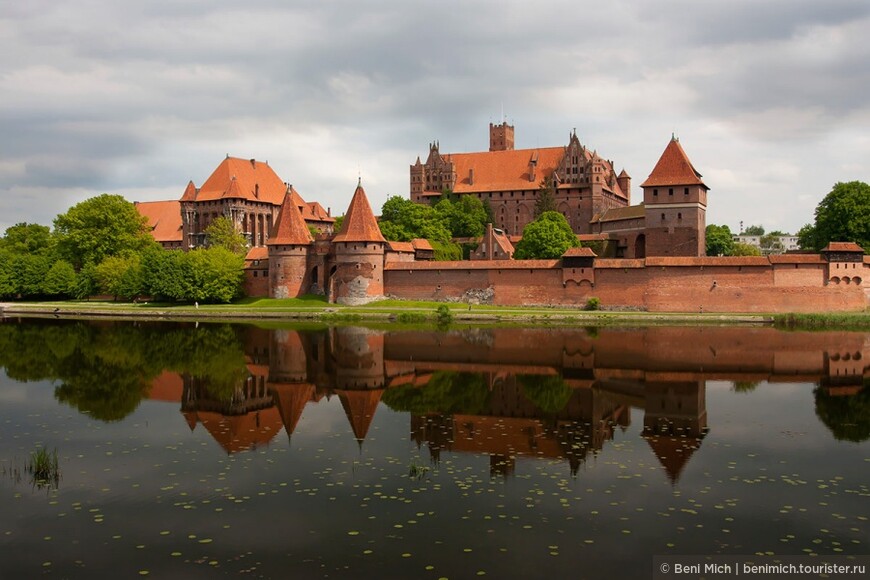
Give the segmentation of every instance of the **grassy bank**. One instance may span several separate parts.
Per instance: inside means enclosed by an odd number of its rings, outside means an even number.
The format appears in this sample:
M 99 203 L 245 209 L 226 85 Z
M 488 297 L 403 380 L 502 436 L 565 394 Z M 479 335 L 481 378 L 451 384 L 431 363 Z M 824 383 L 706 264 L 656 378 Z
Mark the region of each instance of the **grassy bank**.
M 773 316 L 774 326 L 781 329 L 790 330 L 852 330 L 859 331 L 870 330 L 870 312 L 860 313 L 809 313 L 801 314 L 797 313 L 781 314 Z
M 274 321 L 284 320 L 305 321 L 332 324 L 367 322 L 395 325 L 495 324 L 578 325 L 584 326 L 676 324 L 771 324 L 772 317 L 761 314 L 665 313 L 598 311 L 585 311 L 581 307 L 515 306 L 471 305 L 463 303 L 385 300 L 359 306 L 345 306 L 327 303 L 322 296 L 305 296 L 291 299 L 246 298 L 231 304 L 211 305 L 183 305 L 160 303 L 126 303 L 107 301 L 17 302 L 0 305 L 4 316 L 33 316 L 63 318 L 223 320 Z

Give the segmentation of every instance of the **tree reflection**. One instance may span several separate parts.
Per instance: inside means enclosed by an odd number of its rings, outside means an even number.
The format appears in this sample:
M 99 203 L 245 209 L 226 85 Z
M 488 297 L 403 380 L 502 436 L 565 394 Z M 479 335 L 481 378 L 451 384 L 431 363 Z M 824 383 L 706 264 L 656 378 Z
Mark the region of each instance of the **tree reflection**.
M 556 414 L 566 406 L 572 395 L 572 390 L 565 383 L 562 377 L 558 375 L 518 375 L 518 380 L 522 387 L 524 395 L 539 409 L 548 414 Z
M 832 393 L 830 389 L 824 386 L 817 387 L 814 392 L 815 400 L 815 411 L 817 416 L 838 441 L 862 442 L 870 439 L 870 386 L 866 379 L 863 386 L 856 394 L 844 394 Z
M 58 400 L 102 421 L 118 421 L 133 412 L 148 391 L 155 377 L 165 370 L 201 377 L 213 396 L 218 399 L 231 398 L 236 387 L 247 375 L 242 344 L 235 328 L 228 324 L 200 326 L 169 324 L 100 324 L 83 322 L 61 323 L 34 322 L 25 324 L 0 324 L 0 364 L 11 378 L 20 381 L 52 380 L 61 383 L 54 391 Z
M 426 387 L 418 387 L 411 385 L 404 385 L 389 389 L 384 393 L 381 400 L 394 411 L 410 412 L 415 414 L 440 413 L 478 414 L 488 407 L 490 393 L 483 375 L 475 373 L 440 371 L 433 374 Z

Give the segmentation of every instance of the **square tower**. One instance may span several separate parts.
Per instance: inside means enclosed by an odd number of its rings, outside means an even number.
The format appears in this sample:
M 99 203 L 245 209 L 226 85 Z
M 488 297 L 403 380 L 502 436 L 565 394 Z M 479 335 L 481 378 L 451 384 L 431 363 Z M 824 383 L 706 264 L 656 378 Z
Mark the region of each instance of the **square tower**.
M 490 123 L 490 146 L 489 151 L 505 151 L 514 150 L 514 127 L 504 122 L 496 126 Z

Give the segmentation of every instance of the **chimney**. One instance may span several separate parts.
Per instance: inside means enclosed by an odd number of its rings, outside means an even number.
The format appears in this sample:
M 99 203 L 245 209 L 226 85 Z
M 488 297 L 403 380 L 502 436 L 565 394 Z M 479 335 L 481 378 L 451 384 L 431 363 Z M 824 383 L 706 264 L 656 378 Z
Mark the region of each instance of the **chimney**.
M 330 217 L 331 217 L 331 207 L 327 207 L 327 216 Z
M 255 183 L 255 187 L 254 194 L 257 199 L 259 199 L 259 185 Z
M 252 158 L 251 157 L 250 162 L 253 168 L 256 168 L 256 160 Z
M 469 185 L 473 185 L 474 183 L 474 169 L 472 168 L 470 168 L 469 173 Z

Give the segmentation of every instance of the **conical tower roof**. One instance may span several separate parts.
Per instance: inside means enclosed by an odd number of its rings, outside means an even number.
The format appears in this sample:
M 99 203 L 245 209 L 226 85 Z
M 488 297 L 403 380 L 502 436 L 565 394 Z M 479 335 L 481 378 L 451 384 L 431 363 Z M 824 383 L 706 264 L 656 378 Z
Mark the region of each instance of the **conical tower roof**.
M 307 383 L 293 384 L 283 384 L 274 384 L 270 386 L 286 431 L 289 437 L 293 433 L 306 405 L 313 397 L 315 390 L 315 386 Z
M 313 239 L 306 223 L 299 208 L 299 202 L 303 203 L 300 196 L 290 186 L 286 193 L 275 224 L 266 245 L 306 245 L 311 243 Z
M 365 438 L 368 430 L 370 426 L 383 392 L 382 388 L 375 390 L 346 390 L 336 391 L 339 397 L 343 408 L 350 423 L 354 434 L 357 440 L 361 443 Z
M 360 183 L 357 187 L 347 211 L 340 232 L 333 238 L 333 242 L 386 242 L 379 228 L 364 190 Z
M 648 178 L 640 187 L 687 185 L 700 185 L 707 187 L 701 179 L 701 175 L 693 166 L 677 139 L 673 136 Z
M 228 188 L 221 197 L 231 199 L 243 199 L 245 198 L 239 185 L 238 180 L 234 177 L 231 178 L 230 184 Z
M 676 484 L 685 467 L 695 450 L 700 444 L 700 439 L 662 435 L 644 435 L 653 452 L 659 460 L 672 484 Z
M 193 181 L 191 180 L 186 187 L 182 197 L 180 200 L 182 202 L 195 201 L 197 193 L 196 188 Z

